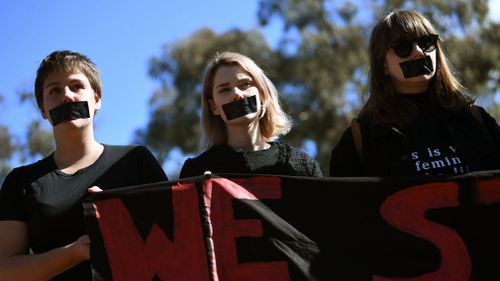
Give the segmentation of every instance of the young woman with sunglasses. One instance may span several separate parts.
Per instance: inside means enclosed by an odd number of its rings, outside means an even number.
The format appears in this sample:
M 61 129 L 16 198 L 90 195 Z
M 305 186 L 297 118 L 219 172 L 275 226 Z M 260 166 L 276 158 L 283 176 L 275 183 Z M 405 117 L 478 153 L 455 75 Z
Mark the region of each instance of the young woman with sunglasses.
M 372 31 L 369 47 L 370 66 L 369 97 L 359 115 L 345 132 L 332 152 L 330 167 L 330 176 L 403 176 L 426 175 L 448 175 L 461 174 L 471 171 L 496 169 L 500 168 L 500 128 L 494 119 L 482 108 L 474 105 L 474 99 L 466 95 L 464 90 L 452 73 L 440 44 L 441 39 L 432 25 L 424 16 L 414 11 L 396 11 L 390 13 L 378 22 Z

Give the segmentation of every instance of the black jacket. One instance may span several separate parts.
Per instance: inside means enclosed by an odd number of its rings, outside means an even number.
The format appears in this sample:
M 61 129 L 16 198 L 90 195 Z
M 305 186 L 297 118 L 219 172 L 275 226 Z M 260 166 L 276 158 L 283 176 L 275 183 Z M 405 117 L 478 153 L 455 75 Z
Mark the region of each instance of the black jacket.
M 410 156 L 411 146 L 419 143 L 419 135 L 409 136 L 406 132 L 411 131 L 413 127 L 399 128 L 390 125 L 384 126 L 372 125 L 368 120 L 360 120 L 360 126 L 362 135 L 363 151 L 360 158 L 356 152 L 351 127 L 346 130 L 331 155 L 330 170 L 330 176 L 411 176 L 416 174 L 414 164 Z M 469 109 L 465 108 L 456 112 L 448 112 L 442 111 L 435 114 L 434 119 L 425 120 L 421 127 L 429 129 L 421 132 L 420 138 L 430 134 L 438 134 L 445 137 L 447 142 L 456 148 L 460 157 L 467 166 L 467 170 L 462 172 L 496 169 L 500 168 L 500 128 L 494 119 L 482 107 L 477 107 L 480 113 L 481 118 L 476 118 Z

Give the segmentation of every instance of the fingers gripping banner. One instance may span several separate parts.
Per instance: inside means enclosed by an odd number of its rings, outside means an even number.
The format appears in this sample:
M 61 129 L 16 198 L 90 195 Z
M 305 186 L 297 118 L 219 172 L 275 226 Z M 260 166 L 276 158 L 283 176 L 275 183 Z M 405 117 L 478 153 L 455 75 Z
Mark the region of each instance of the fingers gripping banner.
M 450 178 L 316 178 L 272 176 L 224 175 L 207 175 L 183 180 L 109 190 L 87 196 L 84 202 L 86 221 L 91 241 L 91 258 L 94 280 L 123 280 L 146 281 L 187 280 L 191 281 L 266 280 L 278 281 L 297 280 L 406 280 L 411 281 L 450 280 L 500 280 L 500 170 Z

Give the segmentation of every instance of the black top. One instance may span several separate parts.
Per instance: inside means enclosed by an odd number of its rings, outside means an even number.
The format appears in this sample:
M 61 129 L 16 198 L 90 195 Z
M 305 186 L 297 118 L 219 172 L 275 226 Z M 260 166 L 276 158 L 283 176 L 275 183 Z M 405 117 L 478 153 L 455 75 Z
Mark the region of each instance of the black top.
M 450 112 L 440 109 L 434 108 L 430 105 L 428 93 L 413 95 L 400 95 L 404 98 L 410 99 L 420 107 L 418 117 L 409 125 L 405 127 L 373 125 L 369 120 L 359 120 L 361 129 L 363 150 L 361 160 L 357 153 L 355 147 L 351 128 L 347 129 L 332 152 L 330 166 L 330 176 L 403 176 L 426 175 L 450 175 L 461 174 L 471 171 L 487 170 L 500 168 L 500 128 L 494 119 L 481 107 L 474 108 L 480 113 L 480 117 L 474 116 L 470 109 L 465 108 L 455 112 Z
M 321 177 L 322 173 L 318 162 L 312 159 L 305 153 L 285 143 L 271 142 L 271 146 L 269 149 L 257 151 L 246 151 L 239 149 L 235 149 L 227 145 L 220 145 L 211 148 L 194 158 L 190 158 L 185 161 L 180 173 L 180 178 L 203 175 L 205 171 L 209 171 L 213 173 L 234 173 L 257 174 L 304 176 Z
M 79 198 L 86 193 L 88 188 L 95 185 L 104 190 L 120 187 L 150 183 L 168 180 L 163 170 L 149 150 L 142 146 L 116 146 L 104 145 L 103 153 L 93 164 L 70 175 L 64 173 L 57 168 L 52 155 L 32 164 L 16 168 L 8 174 L 0 190 L 0 220 L 11 220 L 22 221 L 28 223 L 29 241 L 29 246 L 34 253 L 42 253 L 55 248 L 67 245 L 75 241 L 86 232 L 84 221 L 82 204 Z M 87 260 L 53 279 L 54 280 L 91 280 L 90 264 Z

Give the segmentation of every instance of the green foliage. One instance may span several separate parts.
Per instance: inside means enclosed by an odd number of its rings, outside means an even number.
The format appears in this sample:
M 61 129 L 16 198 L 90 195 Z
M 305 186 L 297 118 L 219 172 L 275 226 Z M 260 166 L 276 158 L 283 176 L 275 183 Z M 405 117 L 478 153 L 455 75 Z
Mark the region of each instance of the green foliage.
M 11 165 L 14 160 L 22 164 L 34 159 L 38 159 L 42 157 L 46 156 L 54 150 L 54 144 L 51 130 L 43 126 L 41 122 L 45 122 L 38 113 L 38 109 L 34 100 L 34 94 L 29 91 L 22 91 L 17 93 L 20 103 L 28 103 L 30 108 L 35 112 L 34 117 L 30 122 L 27 129 L 26 134 L 22 141 L 10 132 L 8 127 L 0 124 L 0 182 L 2 182 L 5 177 L 12 168 Z M 0 95 L 0 103 L 2 99 Z
M 202 29 L 183 41 L 165 47 L 161 56 L 151 58 L 150 75 L 159 82 L 160 86 L 151 99 L 151 118 L 146 128 L 137 132 L 137 139 L 150 146 L 163 163 L 171 149 L 178 146 L 185 154 L 197 151 L 201 86 L 204 66 L 216 51 L 230 50 L 240 52 L 249 56 L 266 69 L 270 78 L 274 81 L 281 93 L 288 111 L 294 119 L 294 128 L 284 139 L 295 146 L 302 146 L 306 140 L 316 144 L 317 155 L 325 174 L 328 174 L 330 152 L 351 120 L 357 113 L 367 94 L 368 57 L 366 49 L 371 29 L 377 19 L 392 9 L 416 9 L 429 17 L 445 40 L 445 46 L 459 76 L 472 95 L 479 97 L 491 112 L 500 112 L 490 93 L 497 93 L 500 80 L 500 51 L 499 24 L 487 21 L 488 7 L 486 0 L 472 1 L 420 0 L 410 1 L 396 0 L 374 1 L 368 5 L 362 1 L 290 0 L 260 0 L 257 17 L 262 26 L 271 25 L 274 19 L 283 23 L 283 33 L 276 48 L 272 50 L 258 31 L 247 31 L 232 30 L 219 35 L 207 29 Z
M 152 149 L 161 163 L 165 161 L 171 149 L 178 147 L 185 153 L 197 151 L 198 146 L 200 106 L 200 101 L 203 75 L 207 62 L 213 57 L 216 52 L 227 51 L 235 51 L 247 54 L 254 58 L 264 66 L 273 56 L 269 47 L 260 33 L 253 31 L 244 32 L 237 30 L 231 30 L 219 35 L 208 29 L 201 29 L 188 39 L 172 45 L 165 46 L 162 54 L 158 57 L 153 57 L 150 62 L 150 75 L 158 81 L 160 86 L 150 100 L 150 119 L 146 128 L 136 132 L 136 142 L 145 143 Z
M 276 46 L 271 47 L 259 30 L 244 31 L 235 29 L 218 34 L 207 28 L 201 29 L 184 40 L 165 45 L 159 55 L 151 58 L 149 66 L 149 75 L 159 83 L 150 100 L 150 115 L 148 124 L 135 134 L 136 142 L 144 143 L 154 151 L 160 162 L 165 162 L 172 150 L 179 149 L 184 153 L 193 153 L 198 150 L 201 85 L 205 66 L 214 54 L 225 50 L 240 52 L 252 58 L 265 70 L 282 94 L 285 107 L 294 119 L 294 128 L 284 139 L 295 146 L 303 146 L 305 142 L 316 144 L 316 157 L 321 163 L 324 173 L 328 174 L 330 152 L 346 127 L 357 113 L 367 94 L 368 61 L 366 48 L 371 29 L 377 19 L 392 9 L 415 9 L 426 15 L 436 26 L 444 42 L 444 46 L 462 83 L 496 118 L 500 120 L 500 107 L 495 100 L 500 94 L 500 23 L 488 21 L 488 1 L 448 0 L 382 0 L 378 1 L 320 0 L 260 0 L 256 16 L 263 27 L 279 22 L 284 28 Z M 6 125 L 0 123 L 0 181 L 11 168 L 12 159 L 24 162 L 50 153 L 53 149 L 51 132 L 37 113 L 33 115 L 24 139 L 13 135 Z M 18 93 L 20 103 L 30 103 L 34 111 L 38 112 L 31 91 Z
M 2 182 L 7 174 L 11 169 L 8 161 L 12 156 L 15 149 L 14 138 L 9 131 L 9 128 L 1 124 L 0 125 L 0 182 Z M 2 95 L 0 95 L 0 105 L 1 107 L 4 99 Z
M 11 168 L 8 161 L 12 156 L 14 152 L 16 147 L 14 141 L 14 137 L 10 133 L 8 128 L 4 126 L 0 125 L 0 182 L 3 182 L 4 178 L 10 170 Z
M 46 120 L 36 119 L 32 120 L 28 127 L 27 136 L 27 145 L 25 153 L 25 157 L 32 158 L 40 157 L 44 157 L 48 155 L 54 151 L 55 146 L 54 139 L 52 135 L 52 131 L 47 128 L 43 126 L 42 122 L 47 122 Z

